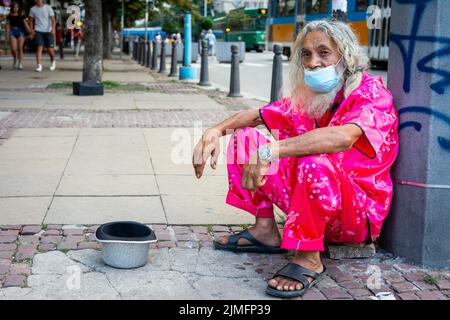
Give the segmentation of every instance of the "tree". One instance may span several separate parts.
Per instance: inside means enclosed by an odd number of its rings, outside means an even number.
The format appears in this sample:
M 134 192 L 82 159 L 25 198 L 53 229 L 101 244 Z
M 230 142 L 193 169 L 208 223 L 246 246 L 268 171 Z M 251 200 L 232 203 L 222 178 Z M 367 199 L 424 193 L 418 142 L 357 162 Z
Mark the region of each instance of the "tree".
M 178 33 L 179 31 L 179 25 L 176 21 L 172 20 L 167 20 L 167 21 L 163 23 L 162 27 L 162 31 L 166 32 L 167 34 L 171 34 Z
M 90 0 L 85 2 L 85 19 L 84 28 L 85 50 L 83 57 L 83 75 L 82 80 L 85 81 L 93 80 L 101 82 L 102 80 L 102 60 L 103 46 L 102 15 L 102 0 Z
M 103 40 L 103 54 L 102 52 L 103 59 L 110 59 L 112 52 L 112 8 L 116 7 L 111 5 L 111 1 L 102 0 L 102 18 Z
M 213 28 L 213 24 L 214 24 L 212 19 L 208 18 L 202 18 L 200 21 L 201 28 L 204 30 L 209 30 Z

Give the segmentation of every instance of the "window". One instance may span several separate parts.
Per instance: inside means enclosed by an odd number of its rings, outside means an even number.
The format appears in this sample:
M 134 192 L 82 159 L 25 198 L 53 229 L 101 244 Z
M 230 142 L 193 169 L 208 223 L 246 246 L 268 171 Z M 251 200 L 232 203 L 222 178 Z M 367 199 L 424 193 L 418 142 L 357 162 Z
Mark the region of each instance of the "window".
M 306 0 L 306 14 L 310 14 L 327 13 L 329 12 L 329 0 Z
M 276 3 L 276 16 L 279 17 L 287 17 L 294 16 L 295 14 L 295 7 L 296 1 L 294 0 L 277 0 Z
M 368 10 L 367 9 L 369 5 L 370 0 L 356 0 L 356 6 L 355 11 L 359 12 L 364 11 L 364 12 Z

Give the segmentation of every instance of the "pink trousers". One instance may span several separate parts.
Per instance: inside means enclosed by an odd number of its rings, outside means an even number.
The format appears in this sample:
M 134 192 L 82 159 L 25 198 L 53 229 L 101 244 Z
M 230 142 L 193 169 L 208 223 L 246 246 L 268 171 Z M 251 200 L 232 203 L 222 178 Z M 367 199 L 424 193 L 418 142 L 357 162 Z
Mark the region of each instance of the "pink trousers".
M 324 241 L 337 243 L 344 242 L 361 243 L 369 238 L 367 217 L 351 203 L 355 190 L 353 185 L 334 159 L 331 154 L 320 154 L 301 157 L 289 157 L 280 159 L 271 165 L 264 185 L 254 191 L 241 188 L 243 167 L 257 150 L 260 145 L 268 143 L 268 139 L 254 128 L 245 128 L 238 130 L 232 135 L 227 148 L 227 164 L 229 183 L 229 189 L 226 199 L 226 203 L 251 213 L 256 217 L 267 218 L 274 217 L 273 204 L 277 205 L 287 216 L 283 232 L 281 247 L 285 249 L 307 251 L 324 251 Z

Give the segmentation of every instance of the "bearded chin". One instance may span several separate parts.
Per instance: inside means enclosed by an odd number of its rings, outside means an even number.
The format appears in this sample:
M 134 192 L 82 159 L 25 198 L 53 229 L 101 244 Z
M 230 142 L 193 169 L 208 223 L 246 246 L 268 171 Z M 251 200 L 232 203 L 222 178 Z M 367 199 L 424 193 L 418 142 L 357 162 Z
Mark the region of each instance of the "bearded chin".
M 341 80 L 337 86 L 331 91 L 327 93 L 317 93 L 312 91 L 307 85 L 303 85 L 302 91 L 301 96 L 300 108 L 303 113 L 310 117 L 318 118 L 322 118 L 327 111 L 331 109 L 332 105 L 337 94 L 342 87 L 343 81 Z

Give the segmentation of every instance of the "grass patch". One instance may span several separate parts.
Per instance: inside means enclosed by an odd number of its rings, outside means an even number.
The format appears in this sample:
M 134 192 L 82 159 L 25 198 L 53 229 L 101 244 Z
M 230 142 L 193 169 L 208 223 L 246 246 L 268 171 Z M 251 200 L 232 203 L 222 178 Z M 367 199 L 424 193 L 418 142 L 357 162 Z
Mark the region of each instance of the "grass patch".
M 103 81 L 103 85 L 105 90 L 113 90 L 132 91 L 147 91 L 147 89 L 144 85 L 140 84 L 136 84 L 120 83 L 114 81 L 110 81 L 106 80 L 108 81 Z
M 53 83 L 48 85 L 47 88 L 48 89 L 61 89 L 72 88 L 72 82 L 62 82 L 58 83 Z
M 438 281 L 439 280 L 434 277 L 429 275 L 425 275 L 423 278 L 423 281 L 428 284 L 431 285 L 437 285 Z
M 102 82 L 105 90 L 113 91 L 117 90 L 118 91 L 148 91 L 148 88 L 141 84 L 137 83 L 130 84 L 126 83 L 118 83 L 120 82 L 106 80 Z M 53 83 L 48 85 L 46 89 L 65 89 L 72 88 L 72 82 L 60 82 L 58 83 Z

